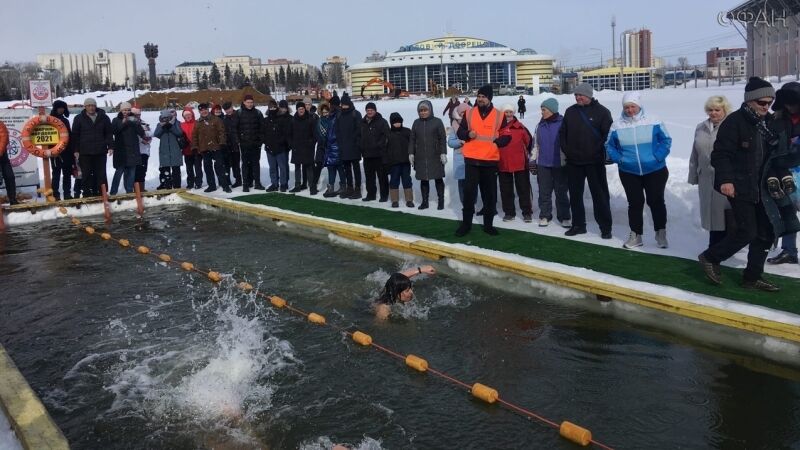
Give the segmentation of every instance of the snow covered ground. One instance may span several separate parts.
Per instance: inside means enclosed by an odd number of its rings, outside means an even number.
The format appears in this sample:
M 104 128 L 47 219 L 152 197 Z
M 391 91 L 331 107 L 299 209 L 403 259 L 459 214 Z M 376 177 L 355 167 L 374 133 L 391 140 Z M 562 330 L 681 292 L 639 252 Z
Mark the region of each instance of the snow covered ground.
M 11 429 L 10 425 L 2 410 L 0 410 L 0 450 L 21 450 L 22 448 L 14 433 Z
M 646 207 L 644 247 L 632 250 L 694 259 L 706 246 L 708 233 L 700 228 L 699 204 L 697 188 L 686 183 L 695 127 L 706 117 L 702 106 L 710 95 L 725 95 L 736 108 L 743 100 L 743 84 L 704 87 L 704 81 L 699 81 L 696 89 L 691 81 L 687 87 L 642 91 L 642 105 L 647 112 L 662 119 L 673 139 L 672 150 L 667 162 L 670 173 L 666 196 L 668 212 L 668 235 L 671 246 L 667 249 L 658 249 L 655 244 L 649 213 Z M 520 213 L 513 222 L 496 221 L 497 227 L 518 229 L 541 234 L 580 240 L 600 245 L 620 247 L 630 231 L 627 225 L 627 201 L 615 166 L 607 166 L 614 227 L 612 240 L 600 240 L 599 231 L 592 218 L 591 200 L 587 189 L 585 197 L 589 233 L 575 238 L 563 237 L 564 229 L 556 224 L 541 228 L 535 223 L 522 223 Z M 430 209 L 423 211 L 401 207 L 401 212 L 454 219 L 459 219 L 461 207 L 455 181 L 450 175 L 452 171 L 452 158 L 448 159 L 446 180 L 447 190 L 444 211 Z M 376 100 L 378 111 L 388 120 L 390 112 L 398 112 L 403 116 L 405 126 L 410 127 L 416 115 L 417 99 Z M 562 112 L 575 101 L 572 95 L 541 94 L 536 96 L 526 96 L 528 112 L 522 122 L 532 130 L 540 119 L 539 106 L 544 99 L 555 96 Z M 602 91 L 595 94 L 596 98 L 609 109 L 615 119 L 620 116 L 622 93 L 614 91 Z M 153 189 L 158 185 L 158 140 L 154 139 L 147 174 L 146 188 Z M 800 277 L 800 265 L 768 266 L 767 272 L 796 277 Z M 106 100 L 114 104 L 130 98 L 131 92 L 120 91 L 106 94 L 97 101 L 102 105 Z M 341 200 L 336 197 L 334 201 L 380 208 L 389 208 L 389 203 L 365 202 L 358 200 Z M 742 268 L 746 262 L 746 252 L 742 251 L 725 264 Z M 516 104 L 517 96 L 502 97 L 497 95 L 492 102 L 497 106 L 507 103 Z M 142 117 L 154 130 L 159 112 L 145 112 Z M 434 110 L 438 118 L 446 105 L 447 99 L 432 99 Z M 262 180 L 266 186 L 269 180 L 266 157 L 261 157 Z M 70 104 L 81 104 L 84 98 L 95 93 L 64 98 Z M 219 190 L 212 195 L 223 199 L 243 194 L 236 188 L 232 194 L 226 194 Z M 356 108 L 363 113 L 365 101 L 355 101 Z M 538 193 L 534 183 L 534 218 L 538 212 L 535 199 Z M 323 189 L 327 178 L 324 170 L 320 185 Z M 108 167 L 109 178 L 114 172 L 109 158 Z M 415 196 L 419 196 L 419 188 L 415 183 Z M 0 108 L 8 105 L 0 102 Z M 298 195 L 310 195 L 306 191 Z

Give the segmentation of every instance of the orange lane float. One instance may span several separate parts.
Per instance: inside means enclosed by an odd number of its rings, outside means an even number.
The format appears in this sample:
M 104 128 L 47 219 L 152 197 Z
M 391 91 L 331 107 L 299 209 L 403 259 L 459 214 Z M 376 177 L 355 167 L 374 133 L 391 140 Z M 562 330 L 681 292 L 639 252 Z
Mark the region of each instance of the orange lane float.
M 66 148 L 69 140 L 69 132 L 61 120 L 56 117 L 48 115 L 37 115 L 30 118 L 24 125 L 21 134 L 21 144 L 26 151 L 31 154 L 41 158 L 47 158 L 56 156 L 63 152 Z M 47 138 L 48 133 L 37 133 L 37 128 L 41 127 L 50 127 L 55 128 L 58 135 L 57 141 L 53 142 Z M 48 147 L 54 145 L 51 149 Z

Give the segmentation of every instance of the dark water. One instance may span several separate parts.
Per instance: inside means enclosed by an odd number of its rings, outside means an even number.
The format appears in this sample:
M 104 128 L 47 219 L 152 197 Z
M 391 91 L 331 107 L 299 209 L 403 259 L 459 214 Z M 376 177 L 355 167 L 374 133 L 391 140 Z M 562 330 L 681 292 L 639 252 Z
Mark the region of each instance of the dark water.
M 429 375 L 415 373 L 391 357 L 355 345 L 341 335 L 264 306 L 263 301 L 225 287 L 213 290 L 208 282 L 82 233 L 66 223 L 15 229 L 0 237 L 0 339 L 75 449 L 328 448 L 333 441 L 361 448 L 471 448 L 482 449 L 577 448 L 549 428 L 503 409 L 473 401 L 465 391 Z M 796 371 L 753 358 L 746 358 L 575 308 L 486 288 L 455 275 L 444 274 L 415 282 L 416 302 L 386 323 L 375 322 L 367 305 L 389 273 L 418 263 L 328 244 L 323 238 L 306 238 L 275 226 L 186 207 L 149 210 L 145 223 L 119 214 L 111 232 L 203 266 L 243 276 L 266 292 L 278 294 L 343 326 L 358 326 L 384 346 L 425 357 L 433 367 L 470 383 L 479 381 L 499 389 L 501 396 L 557 422 L 569 420 L 592 430 L 596 439 L 617 448 L 800 448 L 800 381 Z

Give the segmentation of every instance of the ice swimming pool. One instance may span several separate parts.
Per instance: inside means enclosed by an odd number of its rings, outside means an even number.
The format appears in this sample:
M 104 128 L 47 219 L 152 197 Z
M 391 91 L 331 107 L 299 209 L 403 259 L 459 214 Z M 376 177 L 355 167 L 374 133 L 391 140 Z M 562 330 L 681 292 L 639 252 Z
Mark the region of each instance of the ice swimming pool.
M 376 352 L 356 346 L 342 335 L 279 312 L 226 284 L 215 289 L 208 282 L 85 235 L 64 221 L 42 227 L 18 227 L 1 236 L 0 271 L 4 274 L 0 339 L 74 448 L 328 448 L 333 441 L 363 448 L 573 448 L 552 430 L 496 406 L 481 404 L 441 380 L 415 372 Z M 418 261 L 334 245 L 316 236 L 282 230 L 273 225 L 183 206 L 151 209 L 144 221 L 118 214 L 110 231 L 186 260 L 238 275 L 309 310 L 319 311 L 343 327 L 356 326 L 393 349 L 425 356 L 437 368 L 465 380 L 486 382 L 501 391 L 502 396 L 554 420 L 571 420 L 592 430 L 598 439 L 617 448 L 732 447 L 788 448 L 800 441 L 800 385 L 796 371 L 753 358 L 743 358 L 659 331 L 640 327 L 590 311 L 517 292 L 499 291 L 448 271 L 415 283 L 416 301 L 387 322 L 376 322 L 368 305 L 390 273 Z

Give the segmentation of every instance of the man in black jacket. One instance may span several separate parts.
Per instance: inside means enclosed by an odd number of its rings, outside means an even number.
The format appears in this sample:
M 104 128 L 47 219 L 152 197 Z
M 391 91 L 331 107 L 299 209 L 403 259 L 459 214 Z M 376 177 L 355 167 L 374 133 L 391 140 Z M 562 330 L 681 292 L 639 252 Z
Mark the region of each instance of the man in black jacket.
M 239 142 L 239 116 L 237 112 L 233 107 L 231 102 L 224 102 L 222 106 L 224 113 L 222 118 L 226 133 L 226 150 L 225 155 L 226 175 L 230 183 L 230 173 L 232 170 L 235 182 L 229 187 L 234 188 L 242 186 L 241 157 Z
M 361 130 L 360 123 L 362 118 L 360 113 L 355 109 L 351 100 L 347 93 L 344 93 L 341 99 L 341 103 L 336 122 L 336 135 L 340 153 L 340 159 L 343 166 L 346 179 L 346 189 L 340 194 L 340 198 L 358 199 L 361 198 L 361 172 L 360 163 L 361 157 L 360 140 L 361 142 L 360 134 Z
M 60 195 L 59 188 L 62 175 L 63 177 L 63 184 L 64 200 L 72 199 L 71 184 L 72 169 L 75 163 L 70 136 L 70 142 L 67 147 L 57 156 L 49 158 L 52 171 L 52 181 L 51 186 L 55 199 L 60 201 Z M 71 137 L 71 127 L 68 119 L 69 115 L 69 110 L 67 104 L 62 100 L 55 100 L 50 115 L 56 117 L 62 121 Z
M 255 107 L 253 95 L 247 94 L 244 98 L 242 105 L 238 113 L 238 140 L 241 151 L 243 192 L 249 192 L 250 188 L 261 190 L 265 189 L 261 182 L 260 171 L 260 152 L 263 141 L 263 114 Z
M 770 292 L 779 291 L 778 287 L 761 278 L 768 250 L 774 240 L 772 225 L 765 211 L 764 200 L 769 197 L 761 183 L 764 166 L 770 152 L 770 147 L 777 145 L 778 137 L 768 126 L 772 119 L 769 109 L 775 97 L 775 91 L 770 83 L 754 76 L 746 83 L 744 101 L 740 109 L 727 116 L 720 126 L 711 156 L 711 163 L 715 170 L 715 188 L 728 197 L 736 224 L 735 234 L 729 234 L 721 241 L 711 246 L 698 256 L 706 277 L 715 284 L 722 284 L 720 264 L 748 245 L 747 265 L 743 273 L 743 287 Z
M 274 191 L 287 192 L 289 179 L 289 137 L 291 122 L 287 100 L 281 100 L 276 107 L 273 99 L 268 106 L 268 113 L 263 126 L 265 150 L 268 160 L 271 185 L 267 188 L 268 192 Z
M 361 200 L 366 201 L 375 201 L 378 190 L 375 183 L 377 177 L 379 188 L 380 202 L 388 201 L 388 172 L 382 161 L 388 144 L 389 125 L 377 110 L 375 103 L 371 102 L 366 105 L 364 118 L 361 123 L 361 149 L 364 161 L 366 196 Z
M 100 185 L 107 185 L 106 165 L 108 156 L 113 155 L 113 134 L 110 120 L 104 110 L 98 109 L 95 99 L 87 98 L 84 102 L 84 110 L 76 116 L 73 123 L 71 138 L 79 154 L 79 162 L 83 176 L 84 197 L 100 195 Z
M 566 237 L 586 233 L 586 220 L 583 199 L 584 188 L 587 181 L 593 202 L 594 217 L 599 226 L 602 239 L 611 239 L 612 218 L 610 208 L 610 196 L 607 181 L 605 162 L 606 158 L 605 143 L 613 120 L 608 109 L 601 105 L 593 96 L 593 87 L 587 83 L 581 83 L 574 90 L 576 104 L 571 106 L 565 111 L 559 134 L 560 147 L 566 157 L 566 172 L 568 181 L 572 223 L 571 228 L 565 232 Z

